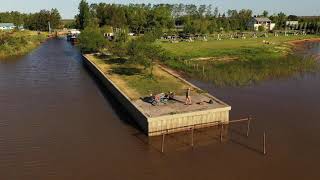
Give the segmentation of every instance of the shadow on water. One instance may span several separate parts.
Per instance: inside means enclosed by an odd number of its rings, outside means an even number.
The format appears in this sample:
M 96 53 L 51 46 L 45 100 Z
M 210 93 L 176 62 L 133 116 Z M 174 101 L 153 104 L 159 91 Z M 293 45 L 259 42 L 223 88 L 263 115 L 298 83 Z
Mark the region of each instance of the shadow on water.
M 82 56 L 81 62 L 84 68 L 89 75 L 95 83 L 104 97 L 111 105 L 114 111 L 122 122 L 131 126 L 138 130 L 143 134 L 145 135 L 139 125 L 135 122 L 133 118 L 128 111 L 124 108 L 118 108 L 123 106 L 112 94 L 108 89 L 108 88 L 104 86 L 99 78 L 98 78 L 94 75 L 92 73 L 83 62 L 83 58 Z

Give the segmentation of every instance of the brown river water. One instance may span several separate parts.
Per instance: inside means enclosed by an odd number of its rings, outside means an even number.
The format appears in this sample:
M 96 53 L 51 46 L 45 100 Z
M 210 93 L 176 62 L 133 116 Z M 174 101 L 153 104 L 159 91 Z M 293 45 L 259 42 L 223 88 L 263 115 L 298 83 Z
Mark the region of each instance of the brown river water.
M 320 73 L 307 74 L 287 79 L 268 81 L 252 86 L 235 88 L 217 88 L 207 83 L 195 80 L 189 80 L 232 106 L 231 119 L 236 119 L 250 115 L 255 117 L 249 138 L 244 137 L 245 127 L 241 124 L 230 127 L 224 141 L 220 144 L 216 135 L 212 135 L 210 129 L 195 133 L 195 148 L 189 146 L 189 134 L 171 135 L 166 139 L 165 153 L 160 153 L 159 137 L 149 139 L 138 130 L 130 117 L 115 100 L 83 66 L 81 56 L 77 49 L 63 39 L 54 39 L 47 42 L 25 57 L 0 62 L 0 180 L 103 180 L 108 179 L 113 180 L 182 179 L 187 180 L 196 179 L 259 180 L 282 179 L 299 180 L 304 179 L 313 180 L 320 179 L 319 165 L 320 159 Z M 267 131 L 267 156 L 261 155 L 263 131 Z M 306 44 L 309 53 L 320 54 L 320 46 L 316 43 Z

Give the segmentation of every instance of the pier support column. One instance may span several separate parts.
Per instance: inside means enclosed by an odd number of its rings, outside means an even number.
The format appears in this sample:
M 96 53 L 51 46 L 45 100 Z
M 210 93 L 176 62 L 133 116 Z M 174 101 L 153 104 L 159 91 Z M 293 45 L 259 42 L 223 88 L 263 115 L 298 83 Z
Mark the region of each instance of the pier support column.
M 222 142 L 223 138 L 223 127 L 224 129 L 223 124 L 221 121 L 220 137 L 220 142 Z
M 264 132 L 263 137 L 263 153 L 265 156 L 267 152 L 266 151 L 266 132 Z
M 191 145 L 193 148 L 194 144 L 194 125 L 191 129 Z
M 161 150 L 162 154 L 164 151 L 164 147 L 165 137 L 165 133 L 162 134 L 162 139 Z
M 250 128 L 251 118 L 249 115 L 248 120 L 247 129 L 246 136 L 249 137 Z

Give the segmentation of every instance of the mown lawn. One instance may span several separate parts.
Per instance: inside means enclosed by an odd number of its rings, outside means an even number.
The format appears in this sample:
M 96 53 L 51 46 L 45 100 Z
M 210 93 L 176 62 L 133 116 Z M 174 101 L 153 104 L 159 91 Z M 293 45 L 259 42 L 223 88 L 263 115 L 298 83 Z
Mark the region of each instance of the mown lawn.
M 186 42 L 172 43 L 165 41 L 158 41 L 157 43 L 174 56 L 177 56 L 186 59 L 196 58 L 203 57 L 214 57 L 231 56 L 235 56 L 241 58 L 249 58 L 253 56 L 273 53 L 271 54 L 277 55 L 283 53 L 287 53 L 290 49 L 290 45 L 285 42 L 296 40 L 298 40 L 319 37 L 314 35 L 298 36 L 281 36 L 275 37 L 270 35 L 268 38 L 262 37 L 257 38 L 237 39 L 229 39 L 217 40 L 213 38 L 209 38 L 209 41 L 206 42 L 202 41 Z M 268 41 L 270 44 L 263 43 L 263 40 Z
M 201 41 L 173 43 L 157 41 L 173 58 L 165 61 L 166 65 L 174 69 L 183 71 L 194 77 L 202 79 L 212 83 L 217 86 L 242 86 L 256 83 L 264 80 L 285 78 L 307 72 L 319 71 L 319 63 L 314 58 L 310 57 L 304 58 L 292 53 L 293 45 L 287 42 L 298 40 L 313 38 L 319 38 L 319 36 L 309 35 L 305 36 L 281 36 L 277 37 L 271 36 L 267 38 L 234 39 L 216 40 L 210 37 L 208 42 Z M 268 40 L 268 44 L 262 42 Z

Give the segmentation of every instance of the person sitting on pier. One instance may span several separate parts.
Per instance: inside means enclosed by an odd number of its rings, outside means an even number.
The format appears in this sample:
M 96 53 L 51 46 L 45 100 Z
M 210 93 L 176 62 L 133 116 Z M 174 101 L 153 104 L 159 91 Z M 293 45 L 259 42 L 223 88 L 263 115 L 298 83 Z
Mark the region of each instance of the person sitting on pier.
M 191 97 L 190 94 L 191 89 L 189 87 L 186 92 L 186 98 L 185 105 L 191 105 L 192 103 Z

